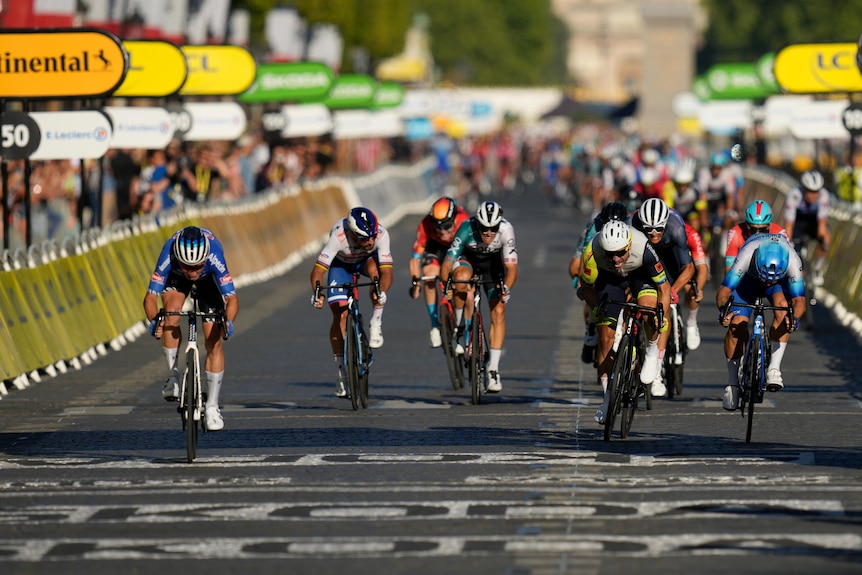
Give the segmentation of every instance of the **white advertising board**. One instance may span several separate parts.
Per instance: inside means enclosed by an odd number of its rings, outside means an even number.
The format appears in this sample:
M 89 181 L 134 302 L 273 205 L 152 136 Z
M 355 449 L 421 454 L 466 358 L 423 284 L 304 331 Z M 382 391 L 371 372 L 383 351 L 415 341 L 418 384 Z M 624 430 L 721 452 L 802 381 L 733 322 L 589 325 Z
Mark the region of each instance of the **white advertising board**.
M 834 101 L 812 101 L 795 109 L 792 115 L 790 123 L 790 131 L 794 137 L 801 139 L 834 139 L 849 138 L 849 134 L 842 121 L 842 114 L 848 106 L 848 100 L 836 100 Z
M 185 141 L 217 140 L 232 140 L 237 139 L 244 134 L 247 123 L 245 112 L 239 104 L 234 102 L 212 102 L 208 103 L 188 103 L 183 106 L 184 111 L 189 115 L 190 127 L 182 136 Z
M 286 121 L 286 125 L 281 132 L 281 136 L 288 137 L 319 136 L 333 131 L 332 113 L 324 104 L 306 104 L 304 105 L 286 105 L 281 107 L 281 112 Z
M 112 122 L 113 131 L 110 143 L 110 148 L 139 148 L 151 150 L 165 148 L 170 141 L 173 133 L 170 114 L 165 108 L 155 107 L 105 107 L 104 112 L 108 115 Z
M 93 159 L 102 157 L 109 148 L 112 132 L 107 116 L 99 111 L 68 111 L 66 112 L 35 112 L 28 114 L 38 126 L 41 136 L 40 144 L 30 156 L 30 160 L 83 159 Z

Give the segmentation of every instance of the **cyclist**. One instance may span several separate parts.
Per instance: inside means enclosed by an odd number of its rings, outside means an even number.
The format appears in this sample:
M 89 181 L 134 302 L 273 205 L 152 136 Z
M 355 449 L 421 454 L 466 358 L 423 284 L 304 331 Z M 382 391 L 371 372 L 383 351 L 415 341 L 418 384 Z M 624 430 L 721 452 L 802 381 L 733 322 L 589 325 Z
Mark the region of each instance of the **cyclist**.
M 673 201 L 668 203 L 669 207 L 677 210 L 687 222 L 693 213 L 699 221 L 702 229 L 707 225 L 707 205 L 706 196 L 702 191 L 698 183 L 694 181 L 694 169 L 690 162 L 685 161 L 674 170 L 672 181 L 674 188 Z
M 386 292 L 391 285 L 393 276 L 393 260 L 390 247 L 390 235 L 370 209 L 362 207 L 356 207 L 351 209 L 346 217 L 336 222 L 330 232 L 329 237 L 318 256 L 310 276 L 312 290 L 319 284 L 324 285 L 323 276 L 327 273 L 326 283 L 330 285 L 353 283 L 356 274 L 379 279 L 379 297 L 373 286 L 369 292 L 373 309 L 369 324 L 369 346 L 376 349 L 383 346 L 382 317 L 387 297 Z M 336 383 L 336 397 L 349 397 L 344 381 L 344 336 L 346 327 L 348 290 L 344 288 L 329 288 L 327 297 L 332 315 L 332 321 L 329 334 L 334 361 L 338 368 Z M 322 292 L 317 299 L 313 294 L 311 302 L 314 308 L 322 309 L 325 296 Z
M 610 397 L 607 392 L 609 375 L 613 367 L 610 353 L 613 343 L 616 324 L 621 308 L 618 304 L 609 303 L 604 310 L 597 309 L 602 298 L 606 294 L 610 300 L 625 301 L 627 289 L 640 305 L 654 307 L 659 301 L 666 313 L 670 304 L 671 290 L 661 260 L 645 235 L 622 221 L 608 221 L 584 251 L 580 295 L 592 309 L 598 330 L 598 348 L 597 352 L 598 376 L 604 392 L 603 405 L 596 411 L 595 420 L 603 425 Z M 655 320 L 646 322 L 645 331 L 649 342 L 640 372 L 641 383 L 652 384 L 660 370 L 664 348 L 660 348 L 659 333 L 667 330 L 666 314 L 663 326 L 657 326 Z
M 612 220 L 625 221 L 628 216 L 626 206 L 620 202 L 612 202 L 605 205 L 597 216 L 587 224 L 581 234 L 579 243 L 569 263 L 569 274 L 572 279 L 573 287 L 577 293 L 579 287 L 580 273 L 582 266 L 582 256 L 587 246 L 601 229 L 604 224 Z M 595 363 L 596 347 L 597 343 L 596 326 L 592 319 L 590 306 L 584 304 L 584 318 L 586 329 L 581 357 L 583 362 L 590 364 Z
M 671 287 L 671 303 L 676 303 L 679 291 L 684 289 L 688 291 L 690 281 L 694 275 L 694 265 L 689 247 L 685 223 L 678 212 L 670 210 L 665 202 L 658 198 L 650 198 L 631 216 L 631 225 L 646 236 L 664 265 L 666 275 Z M 659 370 L 651 387 L 652 396 L 663 397 L 667 391 L 662 379 L 661 370 Z M 670 333 L 668 329 L 660 334 L 659 345 L 662 350 L 666 348 Z M 663 351 L 658 358 L 663 361 Z
M 735 223 L 736 217 L 737 180 L 728 164 L 728 156 L 721 152 L 711 154 L 709 166 L 702 168 L 698 174 L 697 184 L 705 195 L 707 218 L 707 224 L 704 230 L 704 237 L 708 234 L 709 238 L 704 238 L 706 243 L 710 246 L 710 254 L 717 259 L 721 249 L 720 245 L 722 234 Z
M 787 234 L 794 246 L 798 249 L 806 242 L 806 238 L 816 238 L 818 242 L 815 254 L 813 284 L 820 287 L 823 283 L 822 272 L 825 259 L 831 240 L 831 236 L 828 227 L 828 220 L 830 200 L 828 191 L 824 186 L 824 179 L 818 170 L 810 170 L 803 173 L 800 178 L 800 186 L 791 190 L 786 199 L 784 210 L 784 221 Z
M 412 282 L 410 289 L 410 297 L 417 300 L 424 284 L 424 298 L 431 323 L 430 340 L 432 348 L 440 347 L 442 342 L 436 297 L 436 280 L 426 280 L 423 285 L 419 283 L 419 275 L 428 277 L 439 275 L 440 266 L 459 226 L 470 217 L 468 213 L 456 204 L 454 200 L 448 197 L 443 197 L 434 202 L 429 213 L 420 221 L 412 250 L 412 255 L 409 265 Z
M 716 305 L 721 310 L 733 295 L 734 301 L 753 304 L 758 296 L 768 296 L 773 306 L 788 306 L 787 299 L 791 300 L 794 318 L 792 324 L 787 312 L 776 310 L 769 333 L 771 357 L 766 376 L 767 390 L 773 392 L 783 389 L 781 363 L 791 333 L 798 328 L 798 321 L 806 311 L 801 260 L 785 236 L 778 234 L 755 234 L 744 243 L 718 291 L 716 297 Z M 728 382 L 723 399 L 723 408 L 730 411 L 737 409 L 739 403 L 738 372 L 745 344 L 748 339 L 748 325 L 752 309 L 733 305 L 721 324 L 728 327 L 724 341 L 724 347 L 728 371 Z
M 737 224 L 729 230 L 725 261 L 725 274 L 729 271 L 742 246 L 753 234 L 760 233 L 779 234 L 788 237 L 784 228 L 773 222 L 773 213 L 768 203 L 762 200 L 754 200 L 746 209 L 744 223 Z
M 225 260 L 222 244 L 208 229 L 193 226 L 188 226 L 174 233 L 163 246 L 143 301 L 143 306 L 149 325 L 150 334 L 161 340 L 169 371 L 169 377 L 162 390 L 163 399 L 176 402 L 179 395 L 179 369 L 177 362 L 182 335 L 178 315 L 159 316 L 158 304 L 160 296 L 165 312 L 180 312 L 191 289 L 196 286 L 199 309 L 205 313 L 223 313 L 225 318 L 224 327 L 227 338 L 232 335 L 239 306 L 239 300 Z M 207 395 L 205 418 L 207 431 L 223 430 L 224 422 L 219 410 L 219 396 L 224 374 L 225 360 L 222 345 L 222 329 L 214 329 L 214 318 L 203 321 L 206 355 L 204 364 L 207 383 Z
M 497 285 L 483 287 L 488 298 L 491 320 L 489 339 L 488 380 L 486 384 L 486 392 L 496 393 L 502 390 L 499 363 L 506 334 L 505 310 L 518 274 L 518 259 L 513 225 L 503 217 L 503 208 L 495 201 L 484 201 L 480 205 L 475 215 L 460 226 L 448 250 L 440 271 L 442 280 L 448 283 L 450 277 L 458 282 L 469 280 L 476 274 L 483 281 L 493 280 Z M 465 332 L 469 332 L 473 311 L 473 287 L 466 283 L 452 283 L 455 324 L 460 327 L 462 317 L 465 322 Z M 463 354 L 463 347 L 459 346 L 456 351 Z

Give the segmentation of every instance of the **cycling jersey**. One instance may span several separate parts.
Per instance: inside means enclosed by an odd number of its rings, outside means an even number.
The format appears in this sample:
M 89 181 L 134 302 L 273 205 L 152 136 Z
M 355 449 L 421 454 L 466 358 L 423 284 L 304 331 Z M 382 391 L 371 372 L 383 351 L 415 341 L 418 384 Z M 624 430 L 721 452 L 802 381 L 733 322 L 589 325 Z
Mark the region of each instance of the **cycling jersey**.
M 602 226 L 602 222 L 600 216 L 596 216 L 594 219 L 589 221 L 580 235 L 578 244 L 572 257 L 575 258 L 581 258 L 587 246 L 592 240 L 601 228 Z
M 446 254 L 446 261 L 453 265 L 460 259 L 465 259 L 473 265 L 489 262 L 496 256 L 505 264 L 518 264 L 518 259 L 513 226 L 508 220 L 503 219 L 500 224 L 499 230 L 490 244 L 486 244 L 482 239 L 478 224 L 475 216 L 460 225 L 452 242 Z
M 696 265 L 708 264 L 708 258 L 703 246 L 703 241 L 697 230 L 687 223 L 685 223 L 687 241 L 693 262 Z
M 205 260 L 203 270 L 195 283 L 204 285 L 203 279 L 208 277 L 214 279 L 223 298 L 235 295 L 235 287 L 225 261 L 223 245 L 208 229 L 200 228 L 202 233 L 209 239 L 209 254 Z M 173 282 L 179 277 L 185 278 L 179 262 L 173 255 L 173 247 L 176 239 L 182 229 L 165 242 L 150 280 L 148 292 L 157 296 L 163 293 L 169 281 Z
M 644 234 L 630 226 L 632 241 L 627 259 L 620 271 L 615 268 L 612 256 L 601 247 L 601 236 L 594 237 L 584 253 L 581 275 L 581 281 L 588 285 L 594 285 L 601 275 L 611 274 L 623 278 L 629 277 L 637 278 L 655 285 L 660 285 L 666 281 L 666 276 L 662 262 Z
M 728 236 L 726 252 L 726 267 L 730 267 L 736 258 L 739 251 L 743 244 L 753 235 L 745 222 L 733 226 L 728 232 Z M 769 225 L 768 234 L 779 234 L 786 238 L 788 237 L 785 229 L 774 222 Z
M 676 210 L 671 209 L 665 229 L 660 240 L 656 243 L 649 242 L 666 267 L 666 272 L 672 282 L 679 277 L 683 267 L 693 262 L 688 245 L 688 238 L 686 233 L 685 222 Z M 631 215 L 631 225 L 640 232 L 644 232 L 644 226 L 638 210 Z
M 735 296 L 742 296 L 747 303 L 753 303 L 752 298 L 753 294 L 747 294 L 745 290 L 738 289 L 747 282 L 757 282 L 768 296 L 780 289 L 786 292 L 790 298 L 804 297 L 804 286 L 801 260 L 796 252 L 792 247 L 785 235 L 779 234 L 755 234 L 744 243 L 730 269 L 722 282 L 722 286 L 734 291 Z M 778 243 L 787 254 L 789 263 L 786 271 L 780 282 L 772 286 L 766 286 L 760 281 L 755 263 L 755 256 L 758 248 L 762 245 L 774 242 Z
M 353 234 L 348 233 L 347 218 L 339 220 L 332 228 L 328 240 L 319 254 L 315 265 L 327 270 L 334 265 L 341 265 L 358 267 L 372 257 L 377 260 L 379 267 L 392 267 L 393 261 L 390 245 L 390 236 L 384 226 L 378 224 L 378 231 L 372 248 L 368 250 L 361 247 L 356 241 Z
M 457 207 L 453 227 L 447 231 L 442 231 L 437 229 L 436 222 L 431 215 L 426 215 L 421 221 L 418 227 L 416 237 L 412 249 L 412 257 L 415 259 L 421 259 L 424 254 L 436 254 L 439 260 L 445 253 L 448 248 L 451 244 L 457 231 L 462 223 L 469 220 L 470 216 L 463 208 Z
M 829 193 L 825 188 L 821 188 L 814 202 L 808 203 L 805 199 L 805 195 L 801 189 L 797 187 L 789 192 L 785 202 L 784 213 L 785 222 L 793 225 L 792 239 L 796 240 L 805 237 L 817 238 L 818 221 L 828 219 L 830 202 Z

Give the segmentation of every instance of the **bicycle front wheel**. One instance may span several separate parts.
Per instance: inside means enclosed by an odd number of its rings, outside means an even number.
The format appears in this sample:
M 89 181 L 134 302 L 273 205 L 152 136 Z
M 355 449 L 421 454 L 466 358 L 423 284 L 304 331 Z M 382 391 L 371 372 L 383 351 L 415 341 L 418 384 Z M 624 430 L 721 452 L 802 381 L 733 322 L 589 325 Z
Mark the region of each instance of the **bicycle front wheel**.
M 368 387 L 370 368 L 370 349 L 368 343 L 367 337 L 364 330 L 360 330 L 361 354 L 361 370 L 359 380 L 359 390 L 360 402 L 363 408 L 368 408 L 369 387 Z
M 191 349 L 187 353 L 187 367 L 184 388 L 184 411 L 183 415 L 186 434 L 187 458 L 188 463 L 192 463 L 196 457 L 197 438 L 198 428 L 195 414 L 198 413 L 199 419 L 202 415 L 198 410 L 198 406 L 197 387 L 196 383 L 200 377 L 196 354 Z
M 445 356 L 450 379 L 453 389 L 462 389 L 464 385 L 463 364 L 460 357 L 455 352 L 456 341 L 454 335 L 454 318 L 449 304 L 440 304 L 438 314 L 440 323 L 440 327 L 443 351 Z
M 481 321 L 478 308 L 474 313 L 471 329 L 470 342 L 468 347 L 469 359 L 469 369 L 471 388 L 472 402 L 475 406 L 481 403 L 483 368 L 482 330 Z
M 346 323 L 345 338 L 344 336 L 346 372 L 350 397 L 353 410 L 358 410 L 359 404 L 359 389 L 360 383 L 359 366 L 358 327 L 354 316 L 348 312 Z
M 609 403 L 605 416 L 604 441 L 610 441 L 617 414 L 620 410 L 622 401 L 621 400 L 624 385 L 620 383 L 625 381 L 629 378 L 631 366 L 631 360 L 628 335 L 623 335 L 618 345 L 611 376 L 608 382 Z
M 746 443 L 751 441 L 755 408 L 760 392 L 762 371 L 761 366 L 764 359 L 761 355 L 760 350 L 762 341 L 760 336 L 753 336 L 749 342 L 749 348 L 746 353 L 747 361 L 745 368 L 745 380 L 743 388 L 743 395 L 747 400 L 746 413 L 747 417 L 746 436 Z

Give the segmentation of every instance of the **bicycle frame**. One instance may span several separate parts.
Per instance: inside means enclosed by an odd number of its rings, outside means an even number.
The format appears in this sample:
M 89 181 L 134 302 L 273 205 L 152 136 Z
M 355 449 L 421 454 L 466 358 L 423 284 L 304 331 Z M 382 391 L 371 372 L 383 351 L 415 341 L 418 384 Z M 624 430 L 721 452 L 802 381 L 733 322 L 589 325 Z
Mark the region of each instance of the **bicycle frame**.
M 621 305 L 622 309 L 618 318 L 613 347 L 614 359 L 612 371 L 608 381 L 608 391 L 610 399 L 605 417 L 604 440 L 609 442 L 617 414 L 621 414 L 620 436 L 623 440 L 628 437 L 640 394 L 645 393 L 648 400 L 650 391 L 640 382 L 639 373 L 645 350 L 645 334 L 641 314 L 645 312 L 656 315 L 658 326 L 663 322 L 663 309 L 659 301 L 655 307 L 642 306 L 636 303 L 610 300 L 604 295 L 598 309 L 602 310 L 610 303 Z
M 488 338 L 484 327 L 481 307 L 482 297 L 482 285 L 497 285 L 498 281 L 484 280 L 474 275 L 470 280 L 459 280 L 449 279 L 449 283 L 460 283 L 467 284 L 473 288 L 473 314 L 471 322 L 471 329 L 468 338 L 465 360 L 471 385 L 471 397 L 473 405 L 479 405 L 484 391 L 483 383 L 486 378 L 486 368 L 489 345 Z
M 768 335 L 768 328 L 765 322 L 764 315 L 765 310 L 782 311 L 787 311 L 792 324 L 793 321 L 793 310 L 791 305 L 785 306 L 774 306 L 765 304 L 766 296 L 759 296 L 752 305 L 743 302 L 735 303 L 732 295 L 721 311 L 720 317 L 722 321 L 733 305 L 753 309 L 751 320 L 751 332 L 740 364 L 739 381 L 740 402 L 739 406 L 743 417 L 747 417 L 746 442 L 751 442 L 755 405 L 762 402 L 766 384 L 766 372 L 770 363 L 771 350 Z
M 456 344 L 456 328 L 453 304 L 446 296 L 446 287 L 439 276 L 422 276 L 419 280 L 424 281 L 434 280 L 442 344 L 442 348 L 446 359 L 449 376 L 453 389 L 463 388 L 464 384 L 463 365 L 455 350 Z

